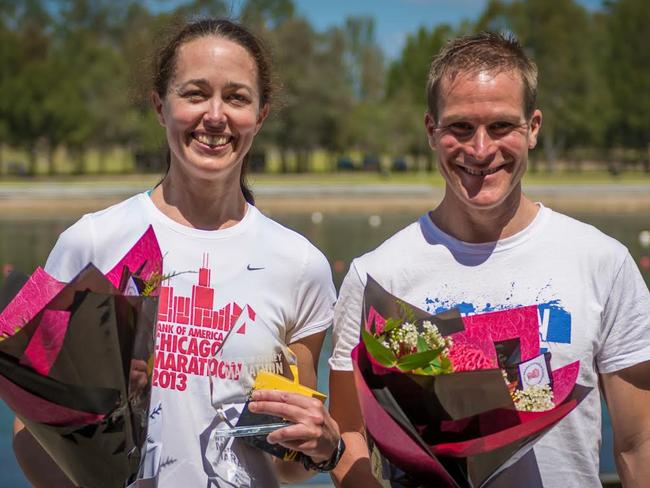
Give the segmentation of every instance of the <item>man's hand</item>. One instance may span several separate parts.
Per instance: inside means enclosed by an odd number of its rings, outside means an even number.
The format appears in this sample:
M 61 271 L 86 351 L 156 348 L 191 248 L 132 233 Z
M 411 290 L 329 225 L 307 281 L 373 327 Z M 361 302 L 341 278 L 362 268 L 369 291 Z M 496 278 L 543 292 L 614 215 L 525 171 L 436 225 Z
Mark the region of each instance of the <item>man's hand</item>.
M 612 423 L 614 438 L 614 451 L 617 468 L 622 484 L 626 488 L 631 488 L 647 486 L 650 475 L 650 360 L 614 373 L 601 375 L 601 380 Z
M 367 488 L 380 487 L 379 483 L 372 474 L 365 434 L 365 429 L 357 398 L 356 388 L 352 371 L 330 371 L 330 412 L 339 425 L 341 435 L 346 445 L 346 449 L 337 467 L 332 473 L 332 477 L 337 487 L 350 488 L 362 487 Z

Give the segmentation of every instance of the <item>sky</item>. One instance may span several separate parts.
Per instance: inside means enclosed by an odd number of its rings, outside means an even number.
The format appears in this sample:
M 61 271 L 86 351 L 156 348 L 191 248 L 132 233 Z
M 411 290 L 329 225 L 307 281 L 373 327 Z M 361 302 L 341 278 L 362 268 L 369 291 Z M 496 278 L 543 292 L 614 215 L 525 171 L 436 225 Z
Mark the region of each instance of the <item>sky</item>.
M 376 38 L 388 59 L 395 59 L 399 56 L 408 34 L 415 32 L 423 25 L 429 28 L 434 25 L 445 23 L 455 26 L 465 19 L 476 20 L 487 4 L 489 0 L 293 0 L 299 15 L 306 17 L 318 32 L 335 25 L 341 26 L 347 16 L 367 15 L 375 18 L 376 28 Z M 576 0 L 591 11 L 600 8 L 602 0 Z

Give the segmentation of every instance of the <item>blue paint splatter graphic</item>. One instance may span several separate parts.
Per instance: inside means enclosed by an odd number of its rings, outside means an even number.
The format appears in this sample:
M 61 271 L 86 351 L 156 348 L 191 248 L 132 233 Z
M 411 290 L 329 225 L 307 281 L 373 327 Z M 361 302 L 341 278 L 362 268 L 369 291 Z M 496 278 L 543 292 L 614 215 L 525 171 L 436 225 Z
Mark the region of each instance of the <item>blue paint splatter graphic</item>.
M 571 316 L 569 312 L 561 306 L 559 299 L 537 304 L 538 308 L 541 341 L 547 343 L 563 343 L 567 344 L 571 343 Z M 456 304 L 438 299 L 427 298 L 425 301 L 427 312 L 438 314 L 454 308 L 458 309 L 463 316 L 480 313 L 484 313 L 515 308 L 522 305 L 507 304 L 501 305 L 494 305 L 489 303 L 479 309 L 471 303 L 467 302 L 461 302 Z M 509 296 L 507 300 L 511 300 Z M 543 350 L 547 350 L 544 346 Z
M 546 334 L 541 339 L 547 342 L 566 343 L 571 343 L 571 315 L 565 309 L 561 307 L 558 300 L 554 300 L 546 303 L 538 304 L 540 320 L 540 326 L 542 331 L 546 330 Z

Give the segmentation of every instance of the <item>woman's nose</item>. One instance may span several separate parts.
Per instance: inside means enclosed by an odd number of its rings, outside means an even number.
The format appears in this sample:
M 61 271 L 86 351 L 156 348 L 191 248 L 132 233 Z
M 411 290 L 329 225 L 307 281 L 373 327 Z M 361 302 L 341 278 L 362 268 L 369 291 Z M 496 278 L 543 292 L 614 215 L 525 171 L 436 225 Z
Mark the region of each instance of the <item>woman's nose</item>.
M 204 120 L 206 124 L 213 126 L 217 126 L 225 124 L 226 120 L 225 107 L 223 102 L 219 99 L 211 99 L 204 115 Z

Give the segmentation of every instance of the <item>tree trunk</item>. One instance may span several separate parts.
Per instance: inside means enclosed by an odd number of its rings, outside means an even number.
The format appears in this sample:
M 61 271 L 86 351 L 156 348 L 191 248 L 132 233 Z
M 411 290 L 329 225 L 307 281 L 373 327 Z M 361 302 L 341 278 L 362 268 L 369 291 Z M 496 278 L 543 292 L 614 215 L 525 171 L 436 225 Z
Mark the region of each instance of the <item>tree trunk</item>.
M 47 158 L 48 174 L 49 176 L 53 176 L 56 172 L 56 170 L 54 160 L 55 146 L 51 143 L 48 144 Z
M 30 147 L 28 154 L 28 164 L 27 173 L 29 176 L 33 176 L 36 174 L 37 156 L 37 150 L 34 142 Z
M 309 151 L 305 150 L 299 150 L 297 156 L 297 173 L 304 173 L 308 171 L 309 161 Z
M 287 150 L 283 147 L 280 152 L 281 154 L 281 173 L 285 174 L 288 173 L 289 169 L 288 158 Z
M 550 130 L 546 132 L 543 142 L 545 158 L 546 158 L 546 168 L 548 173 L 552 173 L 555 171 L 557 160 L 557 147 L 554 140 L 553 134 L 554 133 Z
M 85 151 L 81 148 L 74 148 L 74 164 L 75 168 L 74 170 L 74 174 L 81 175 L 85 174 L 86 170 Z
M 98 161 L 98 172 L 101 174 L 106 174 L 107 172 L 107 167 L 106 169 L 107 161 L 107 152 L 105 148 L 99 148 Z
M 436 168 L 436 161 L 437 153 L 432 151 L 429 151 L 426 155 L 426 170 L 428 173 L 432 173 Z
M 329 162 L 330 172 L 337 172 L 338 162 L 342 155 L 335 151 L 331 151 L 333 152 L 328 152 L 328 156 Z M 650 145 L 649 147 L 649 155 L 650 153 Z

